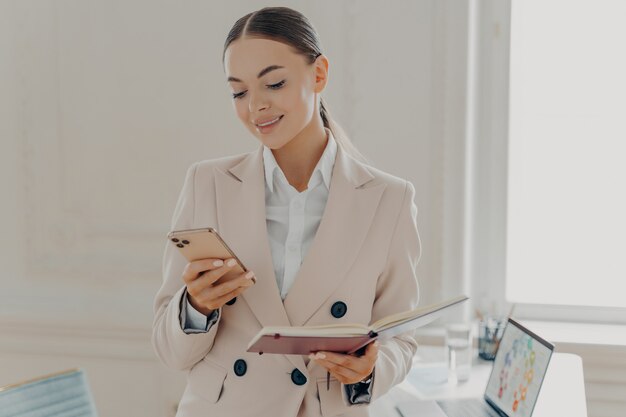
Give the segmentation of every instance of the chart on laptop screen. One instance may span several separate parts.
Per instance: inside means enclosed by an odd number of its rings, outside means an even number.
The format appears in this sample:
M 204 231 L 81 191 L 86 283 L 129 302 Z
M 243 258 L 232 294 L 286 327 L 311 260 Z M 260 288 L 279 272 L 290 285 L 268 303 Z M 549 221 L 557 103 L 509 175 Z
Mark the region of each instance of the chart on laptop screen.
M 487 386 L 486 396 L 510 416 L 530 417 L 543 379 L 550 359 L 551 350 L 517 327 L 509 323 L 503 336 L 494 365 L 494 372 L 498 371 L 497 374 L 492 375 Z

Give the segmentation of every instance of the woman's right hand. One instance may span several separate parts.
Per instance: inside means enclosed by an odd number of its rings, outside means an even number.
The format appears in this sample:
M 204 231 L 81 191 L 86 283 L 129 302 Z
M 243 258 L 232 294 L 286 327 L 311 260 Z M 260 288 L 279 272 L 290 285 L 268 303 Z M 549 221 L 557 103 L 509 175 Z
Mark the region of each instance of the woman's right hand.
M 183 273 L 183 279 L 187 287 L 188 299 L 193 308 L 207 316 L 244 291 L 249 287 L 255 284 L 256 280 L 252 271 L 246 273 L 242 273 L 239 277 L 225 282 L 215 284 L 221 277 L 237 265 L 234 258 L 226 260 L 210 258 L 193 261 L 187 264 Z M 231 260 L 233 265 L 228 265 Z M 249 279 L 246 275 L 250 275 Z

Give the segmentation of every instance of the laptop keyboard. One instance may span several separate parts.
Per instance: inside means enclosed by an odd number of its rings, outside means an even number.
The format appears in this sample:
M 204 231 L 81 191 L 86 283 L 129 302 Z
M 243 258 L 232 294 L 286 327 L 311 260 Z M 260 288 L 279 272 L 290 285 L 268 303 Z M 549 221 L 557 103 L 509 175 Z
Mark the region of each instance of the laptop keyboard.
M 500 415 L 494 410 L 482 399 L 463 399 L 461 400 L 453 400 L 437 401 L 437 403 L 448 417 L 500 417 Z

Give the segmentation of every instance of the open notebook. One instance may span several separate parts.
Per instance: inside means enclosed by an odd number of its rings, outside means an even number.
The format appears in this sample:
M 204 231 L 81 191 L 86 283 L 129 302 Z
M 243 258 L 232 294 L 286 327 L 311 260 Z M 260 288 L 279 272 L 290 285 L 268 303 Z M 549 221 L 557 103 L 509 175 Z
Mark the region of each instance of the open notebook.
M 414 330 L 427 324 L 440 317 L 451 308 L 460 304 L 469 298 L 462 295 L 448 300 L 384 317 L 368 326 L 359 323 L 284 327 L 274 326 L 262 328 L 248 345 L 248 352 L 309 355 L 309 353 L 322 350 L 343 353 L 352 353 L 376 339 L 385 340 L 399 334 Z

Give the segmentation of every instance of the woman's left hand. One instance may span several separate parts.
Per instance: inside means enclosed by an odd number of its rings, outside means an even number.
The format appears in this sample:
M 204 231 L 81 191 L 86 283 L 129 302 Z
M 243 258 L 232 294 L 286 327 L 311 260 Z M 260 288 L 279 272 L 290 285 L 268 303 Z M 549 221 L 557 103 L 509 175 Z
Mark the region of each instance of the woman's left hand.
M 364 355 L 359 357 L 352 354 L 343 354 L 334 352 L 320 351 L 310 354 L 309 358 L 315 361 L 329 371 L 336 379 L 345 384 L 353 384 L 362 381 L 372 373 L 378 356 L 379 341 L 368 344 Z M 321 358 L 320 354 L 326 356 Z

